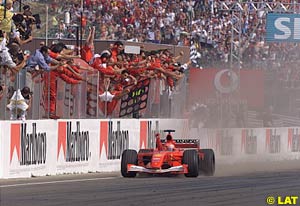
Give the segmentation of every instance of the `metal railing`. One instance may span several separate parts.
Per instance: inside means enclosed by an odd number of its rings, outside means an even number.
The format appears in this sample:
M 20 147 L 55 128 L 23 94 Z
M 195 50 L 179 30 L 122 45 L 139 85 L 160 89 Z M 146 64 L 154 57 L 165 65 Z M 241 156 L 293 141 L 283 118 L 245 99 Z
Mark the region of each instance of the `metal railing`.
M 99 90 L 100 87 L 101 77 L 100 73 L 89 78 L 89 81 L 85 81 L 79 84 L 68 84 L 58 77 L 56 79 L 57 90 L 55 95 L 50 94 L 50 84 L 45 81 L 49 76 L 49 72 L 45 72 L 41 75 L 39 75 L 33 79 L 32 90 L 32 99 L 31 104 L 27 112 L 26 119 L 46 119 L 51 118 L 50 111 L 49 109 L 51 104 L 55 103 L 55 114 L 61 118 L 66 119 L 80 119 L 107 118 L 118 118 L 120 111 L 120 104 L 122 100 L 119 100 L 115 108 L 111 114 L 108 113 L 108 107 L 110 107 L 111 102 L 103 102 L 99 97 L 101 94 Z M 145 109 L 138 111 L 138 116 L 133 112 L 126 116 L 126 118 L 169 118 L 182 117 L 184 110 L 186 106 L 186 102 L 181 100 L 186 99 L 186 80 L 183 80 L 180 86 L 180 91 L 170 94 L 168 88 L 162 87 L 163 83 L 163 80 L 153 79 L 150 82 L 147 101 L 147 106 Z M 5 85 L 4 90 L 4 94 L 0 100 L 0 120 L 7 120 L 11 119 L 11 114 L 20 115 L 20 111 L 16 109 L 11 111 L 6 107 L 13 99 L 11 99 L 11 89 L 7 89 L 10 87 L 16 90 L 24 88 L 24 75 L 21 73 L 16 75 L 16 79 L 13 83 L 6 75 L 2 75 L 2 84 Z M 20 103 L 18 98 L 13 102 L 17 104 Z M 85 80 L 89 74 L 85 73 L 83 75 Z

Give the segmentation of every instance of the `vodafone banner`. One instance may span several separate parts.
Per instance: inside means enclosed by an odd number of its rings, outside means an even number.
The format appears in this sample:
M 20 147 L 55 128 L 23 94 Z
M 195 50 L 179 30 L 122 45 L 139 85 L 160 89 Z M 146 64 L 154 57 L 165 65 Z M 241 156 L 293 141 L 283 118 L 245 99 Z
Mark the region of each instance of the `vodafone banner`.
M 223 70 L 217 69 L 207 69 L 203 70 L 199 69 L 190 69 L 190 80 L 189 89 L 190 103 L 192 104 L 196 102 L 207 104 L 212 104 L 223 99 L 223 101 L 236 101 L 236 103 L 243 101 L 247 102 L 248 106 L 252 107 L 261 108 L 264 104 L 264 78 L 263 71 L 259 70 L 240 70 L 240 71 L 224 69 Z
M 22 122 L 20 121 L 0 121 L 0 178 L 13 178 L 37 176 L 52 175 L 67 173 L 105 172 L 120 171 L 120 161 L 122 153 L 125 149 L 133 149 L 138 150 L 142 148 L 155 148 L 155 133 L 165 134 L 162 130 L 169 129 L 175 129 L 174 138 L 194 138 L 199 139 L 201 148 L 211 148 L 215 150 L 217 164 L 228 164 L 240 161 L 250 160 L 251 161 L 272 161 L 298 159 L 300 158 L 300 128 L 272 128 L 212 129 L 198 128 L 196 133 L 191 134 L 189 129 L 187 120 L 179 119 L 170 120 L 166 119 L 97 119 L 87 120 L 78 119 L 76 120 L 34 120 Z

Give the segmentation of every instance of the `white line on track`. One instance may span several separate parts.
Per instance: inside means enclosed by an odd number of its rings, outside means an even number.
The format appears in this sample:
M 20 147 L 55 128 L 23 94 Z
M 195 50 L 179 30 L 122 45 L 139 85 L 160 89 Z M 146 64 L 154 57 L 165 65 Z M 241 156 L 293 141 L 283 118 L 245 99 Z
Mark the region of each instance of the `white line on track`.
M 85 182 L 89 181 L 102 180 L 116 179 L 119 177 L 104 177 L 102 178 L 96 178 L 84 179 L 80 179 L 64 180 L 55 181 L 41 182 L 22 183 L 16 184 L 4 185 L 0 185 L 0 188 L 5 188 L 18 187 L 25 186 L 42 185 L 53 184 L 60 183 L 64 183 L 81 182 Z

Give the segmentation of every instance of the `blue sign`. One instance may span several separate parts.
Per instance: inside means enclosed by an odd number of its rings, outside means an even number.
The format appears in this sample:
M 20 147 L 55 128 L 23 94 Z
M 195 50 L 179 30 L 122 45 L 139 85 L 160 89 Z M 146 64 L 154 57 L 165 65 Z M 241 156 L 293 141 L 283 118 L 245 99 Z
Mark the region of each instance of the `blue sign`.
M 300 14 L 295 14 L 275 13 L 268 13 L 267 15 L 266 32 L 266 41 L 269 42 L 300 42 Z

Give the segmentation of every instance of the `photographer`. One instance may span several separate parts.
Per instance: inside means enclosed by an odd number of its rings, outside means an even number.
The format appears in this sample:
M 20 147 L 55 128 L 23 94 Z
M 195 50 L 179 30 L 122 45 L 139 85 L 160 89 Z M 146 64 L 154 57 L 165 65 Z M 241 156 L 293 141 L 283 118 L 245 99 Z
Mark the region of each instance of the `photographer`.
M 5 66 L 11 68 L 15 67 L 16 66 L 15 62 L 13 62 L 12 58 L 9 52 L 7 51 L 9 50 L 6 45 L 7 45 L 7 37 L 6 39 L 7 35 L 6 32 L 2 32 L 1 30 L 1 36 L 2 40 L 0 44 L 0 66 Z
M 14 29 L 11 33 L 11 34 L 9 39 L 11 44 L 12 42 L 16 43 L 21 46 L 28 43 L 32 41 L 33 37 L 31 35 L 27 37 L 27 39 L 22 38 L 22 37 L 19 31 L 15 30 Z
M 3 32 L 3 38 L 0 44 L 0 66 L 4 66 L 4 68 L 8 68 L 12 73 L 12 76 L 18 72 L 24 67 L 26 63 L 26 59 L 25 59 L 21 50 L 19 46 L 17 45 L 13 45 L 13 44 L 8 47 L 6 45 L 7 40 L 6 35 L 7 35 L 6 32 Z
M 31 6 L 25 5 L 23 8 L 23 12 L 19 12 L 14 15 L 13 18 L 12 18 L 16 27 L 16 28 L 13 33 L 14 37 L 17 40 L 15 41 L 21 45 L 27 43 L 32 40 L 32 35 L 33 25 L 36 24 L 36 28 L 40 29 L 40 19 L 39 15 L 32 15 L 32 13 L 30 7 Z
M 7 106 L 7 107 L 10 111 L 10 120 L 26 120 L 27 111 L 31 108 L 32 100 L 32 93 L 28 87 L 25 87 L 21 90 L 19 89 L 15 91 L 14 89 L 12 90 L 13 94 L 12 95 L 9 99 L 10 99 L 10 103 Z
M 36 20 L 33 14 L 32 13 L 31 9 L 29 5 L 25 5 L 23 8 L 23 16 L 25 20 L 27 28 L 28 28 L 32 29 L 32 25 L 37 22 L 36 21 Z M 36 26 L 39 27 L 39 25 Z

